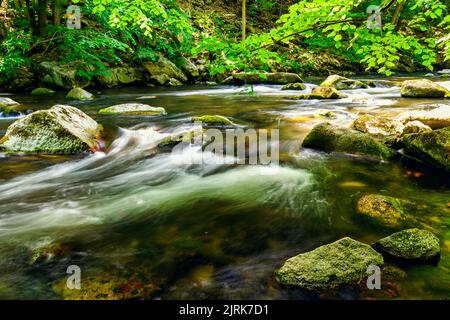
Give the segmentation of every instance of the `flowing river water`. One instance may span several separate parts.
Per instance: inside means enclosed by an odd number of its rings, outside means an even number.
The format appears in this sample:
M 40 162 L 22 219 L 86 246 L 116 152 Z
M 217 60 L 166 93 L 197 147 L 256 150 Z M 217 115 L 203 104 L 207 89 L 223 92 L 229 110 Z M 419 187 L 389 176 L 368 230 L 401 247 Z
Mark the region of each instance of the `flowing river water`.
M 101 291 L 111 283 L 119 283 L 122 290 L 146 288 L 144 296 L 137 294 L 138 298 L 159 299 L 300 299 L 319 298 L 362 299 L 366 298 L 435 299 L 450 299 L 450 180 L 448 175 L 406 159 L 389 162 L 381 162 L 366 158 L 301 149 L 301 142 L 312 127 L 325 119 L 319 115 L 331 110 L 337 117 L 328 121 L 347 125 L 361 113 L 389 115 L 449 102 L 444 100 L 401 99 L 399 87 L 391 82 L 399 79 L 376 79 L 376 88 L 348 91 L 350 98 L 327 101 L 298 101 L 287 98 L 300 92 L 280 90 L 280 86 L 255 86 L 253 95 L 244 88 L 231 86 L 166 88 L 128 88 L 101 90 L 91 102 L 68 102 L 61 92 L 52 97 L 34 97 L 24 94 L 7 96 L 35 110 L 45 109 L 57 104 L 69 104 L 79 108 L 103 125 L 105 130 L 105 149 L 94 154 L 74 155 L 0 155 L 0 298 L 37 299 L 58 299 L 66 296 L 58 290 L 67 278 L 67 266 L 78 265 L 82 272 L 81 284 L 100 292 L 95 298 L 109 298 Z M 437 266 L 410 266 L 401 268 L 407 274 L 393 283 L 383 284 L 379 294 L 346 288 L 330 295 L 315 295 L 277 285 L 272 273 L 287 258 L 347 236 L 369 244 L 394 232 L 359 219 L 355 209 L 355 200 L 364 193 L 379 193 L 412 200 L 433 207 L 421 219 L 441 240 L 441 260 Z M 280 130 L 280 167 L 275 174 L 263 175 L 259 166 L 214 164 L 189 165 L 172 160 L 195 156 L 199 150 L 193 149 L 172 152 L 155 148 L 167 134 L 190 126 L 190 117 L 208 114 L 222 115 L 247 128 Z M 160 117 L 114 117 L 96 115 L 99 108 L 127 102 L 138 102 L 166 108 L 168 115 Z M 62 254 L 42 263 L 31 263 L 31 251 L 50 244 L 62 245 Z M 0 136 L 15 119 L 0 118 Z M 308 90 L 319 82 L 310 78 Z

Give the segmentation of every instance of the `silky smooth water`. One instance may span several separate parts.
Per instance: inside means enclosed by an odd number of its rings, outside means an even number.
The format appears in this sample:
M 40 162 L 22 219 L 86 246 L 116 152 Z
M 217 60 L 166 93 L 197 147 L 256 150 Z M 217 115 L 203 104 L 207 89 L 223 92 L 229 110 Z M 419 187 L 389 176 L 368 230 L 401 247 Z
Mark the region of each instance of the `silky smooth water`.
M 403 298 L 450 299 L 450 176 L 405 158 L 390 162 L 381 162 L 366 158 L 301 149 L 301 141 L 313 126 L 323 120 L 318 114 L 332 110 L 338 117 L 329 121 L 347 125 L 362 112 L 384 115 L 395 115 L 404 111 L 449 102 L 444 100 L 402 99 L 398 89 L 379 79 L 376 88 L 351 91 L 348 99 L 332 101 L 298 101 L 288 99 L 299 92 L 280 90 L 280 86 L 254 86 L 255 94 L 251 95 L 241 87 L 127 88 L 97 91 L 96 100 L 84 102 L 66 101 L 62 92 L 50 97 L 34 97 L 25 94 L 9 96 L 34 110 L 45 109 L 57 104 L 69 104 L 80 108 L 105 127 L 105 149 L 93 154 L 71 155 L 0 155 L 0 298 L 39 299 L 58 299 L 62 297 L 55 288 L 67 278 L 66 270 L 69 265 L 78 265 L 82 271 L 81 285 L 100 279 L 102 283 L 120 281 L 152 287 L 142 298 L 183 299 L 223 298 L 228 299 Z M 418 220 L 441 239 L 442 249 L 441 262 L 436 266 L 403 266 L 404 277 L 382 284 L 381 293 L 349 288 L 338 291 L 317 295 L 279 286 L 273 278 L 273 272 L 286 258 L 347 236 L 370 244 L 394 231 L 360 220 L 355 212 L 355 200 L 363 193 L 378 193 L 414 200 L 430 207 Z M 199 150 L 194 148 L 174 152 L 158 149 L 157 145 L 171 133 L 190 126 L 190 117 L 207 114 L 224 115 L 245 128 L 280 129 L 280 167 L 274 175 L 262 175 L 260 166 L 207 164 L 191 165 L 173 160 L 199 156 Z M 161 117 L 114 117 L 96 115 L 100 108 L 126 102 L 138 102 L 166 108 L 168 115 Z M 33 248 L 53 243 L 63 244 L 67 250 L 50 260 L 33 264 L 31 258 Z M 15 119 L 0 119 L 1 136 Z M 308 84 L 309 91 L 315 84 Z

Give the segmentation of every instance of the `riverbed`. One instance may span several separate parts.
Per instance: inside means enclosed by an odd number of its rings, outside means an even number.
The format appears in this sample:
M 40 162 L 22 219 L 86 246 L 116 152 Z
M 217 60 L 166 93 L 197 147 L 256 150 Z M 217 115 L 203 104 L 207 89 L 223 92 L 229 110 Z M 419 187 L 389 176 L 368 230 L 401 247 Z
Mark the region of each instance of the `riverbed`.
M 343 92 L 350 96 L 344 100 L 314 101 L 290 100 L 298 91 L 280 91 L 281 86 L 258 85 L 253 87 L 215 86 L 186 86 L 179 88 L 155 88 L 137 87 L 92 91 L 97 97 L 91 101 L 66 101 L 63 92 L 50 97 L 34 97 L 28 94 L 6 95 L 33 110 L 46 109 L 57 104 L 69 104 L 82 110 L 104 126 L 104 149 L 93 154 L 71 155 L 0 155 L 0 298 L 31 299 L 58 299 L 77 296 L 57 289 L 67 280 L 67 266 L 78 265 L 82 273 L 81 285 L 101 292 L 112 283 L 119 283 L 121 290 L 138 290 L 130 297 L 150 299 L 311 299 L 320 298 L 357 299 L 375 298 L 418 299 L 450 299 L 450 177 L 444 173 L 406 158 L 390 162 L 340 154 L 330 154 L 301 148 L 302 139 L 321 120 L 348 126 L 360 114 L 397 115 L 405 111 L 430 108 L 439 104 L 450 104 L 448 100 L 401 98 L 398 83 L 407 77 L 375 78 L 376 87 Z M 404 276 L 382 286 L 381 292 L 374 293 L 348 288 L 336 292 L 317 295 L 281 286 L 273 279 L 273 273 L 287 258 L 347 236 L 366 243 L 372 243 L 394 231 L 359 219 L 355 209 L 355 201 L 365 193 L 377 193 L 416 201 L 437 209 L 428 211 L 421 219 L 441 240 L 441 259 L 438 265 L 403 266 Z M 162 134 L 172 133 L 190 126 L 190 117 L 210 114 L 225 116 L 243 128 L 280 129 L 280 159 L 276 174 L 263 175 L 260 166 L 206 163 L 194 165 L 173 161 L 173 157 L 183 159 L 199 150 L 191 149 L 174 152 L 160 150 L 149 132 L 155 130 Z M 160 117 L 128 117 L 98 116 L 97 111 L 102 108 L 130 101 L 165 108 L 168 114 Z M 31 256 L 34 249 L 51 244 L 63 245 L 61 254 L 41 263 L 31 263 Z M 15 119 L 0 118 L 0 137 Z M 318 84 L 320 79 L 307 79 L 307 91 Z M 450 81 L 441 83 L 450 89 Z M 326 117 L 330 110 L 334 117 Z

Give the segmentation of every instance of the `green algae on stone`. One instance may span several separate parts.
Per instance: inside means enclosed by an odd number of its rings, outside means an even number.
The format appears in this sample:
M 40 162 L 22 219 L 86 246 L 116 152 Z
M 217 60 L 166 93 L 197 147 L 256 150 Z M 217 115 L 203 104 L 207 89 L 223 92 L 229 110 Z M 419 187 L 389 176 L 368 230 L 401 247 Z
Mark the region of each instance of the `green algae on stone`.
M 280 89 L 283 90 L 304 90 L 306 88 L 305 84 L 301 83 L 302 82 L 299 82 L 295 83 L 290 83 L 285 85 Z
M 223 116 L 217 115 L 205 115 L 203 116 L 193 117 L 191 122 L 201 122 L 206 125 L 211 126 L 231 126 L 235 125 L 232 121 L 227 118 Z
M 429 132 L 403 135 L 402 142 L 405 146 L 405 149 L 407 153 L 437 167 L 450 172 L 450 127 L 440 129 Z
M 31 95 L 36 96 L 41 96 L 52 95 L 56 92 L 55 91 L 47 88 L 39 87 L 41 88 L 37 88 L 31 91 Z
M 390 149 L 369 135 L 352 129 L 338 127 L 326 122 L 324 122 L 315 126 L 312 131 L 308 134 L 303 142 L 302 147 L 309 148 L 330 152 L 341 152 L 361 155 L 365 155 L 381 159 L 388 159 L 392 157 L 397 153 L 394 150 Z
M 322 87 L 332 87 L 338 90 L 346 90 L 353 89 L 368 88 L 368 85 L 362 81 L 349 79 L 338 75 L 330 75 L 319 85 Z
M 57 243 L 51 243 L 43 246 L 39 246 L 33 249 L 31 255 L 31 263 L 34 264 L 43 262 L 48 261 L 54 258 L 55 257 L 59 257 L 69 252 L 69 246 L 63 244 Z
M 311 90 L 313 91 L 309 94 L 304 94 L 292 97 L 292 99 L 297 100 L 303 100 L 320 99 L 318 100 L 327 99 L 342 99 L 347 97 L 347 95 L 339 92 L 339 91 L 334 88 L 330 87 L 317 87 Z
M 74 89 L 70 90 L 66 97 L 66 99 L 77 100 L 89 100 L 93 99 L 94 95 L 81 88 L 72 88 Z
M 369 266 L 374 265 L 382 268 L 384 262 L 383 257 L 370 246 L 347 237 L 345 237 L 333 243 L 321 246 L 312 251 L 297 255 L 287 260 L 280 269 L 275 272 L 276 281 L 284 285 L 289 285 L 311 290 L 325 290 L 343 285 L 355 285 L 366 279 L 369 275 L 367 270 Z
M 399 259 L 411 262 L 438 263 L 440 256 L 440 241 L 432 232 L 415 228 L 398 232 L 377 241 L 375 247 L 377 250 L 391 258 Z
M 16 121 L 8 127 L 6 134 L 0 141 L 0 148 L 8 152 L 49 153 L 71 153 L 92 151 L 97 145 L 97 138 L 100 128 L 97 122 L 78 109 L 70 106 L 57 105 L 48 110 L 42 110 L 34 112 Z
M 356 205 L 357 213 L 370 219 L 380 225 L 392 228 L 398 228 L 410 225 L 416 224 L 416 220 L 410 215 L 408 215 L 408 211 L 414 211 L 415 204 L 407 200 L 378 194 L 368 194 L 359 198 Z
M 166 115 L 167 113 L 165 109 L 161 107 L 153 107 L 149 105 L 136 103 L 127 103 L 125 104 L 121 104 L 113 106 L 99 110 L 99 115 L 113 115 L 136 116 L 153 116 Z
M 417 80 L 407 80 L 403 82 L 401 89 L 401 93 L 402 97 L 419 98 L 441 98 L 450 97 L 450 91 L 444 87 L 432 81 L 425 79 L 419 79 Z

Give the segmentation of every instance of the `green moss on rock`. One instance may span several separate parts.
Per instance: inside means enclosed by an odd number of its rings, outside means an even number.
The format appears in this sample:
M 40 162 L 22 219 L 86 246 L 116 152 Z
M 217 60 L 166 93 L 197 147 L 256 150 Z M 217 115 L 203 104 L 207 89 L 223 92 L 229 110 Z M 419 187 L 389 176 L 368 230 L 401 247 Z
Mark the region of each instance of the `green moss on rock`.
M 293 97 L 292 98 L 292 99 L 299 100 L 323 99 L 340 99 L 345 98 L 348 96 L 331 87 L 315 87 L 310 94 L 304 94 Z
M 227 118 L 223 116 L 215 115 L 205 115 L 203 116 L 193 117 L 191 122 L 202 122 L 202 124 L 210 126 L 231 126 L 235 125 L 232 121 Z
M 370 219 L 376 223 L 383 226 L 393 228 L 399 228 L 416 224 L 416 220 L 412 216 L 408 215 L 408 211 L 415 211 L 415 204 L 407 200 L 387 196 L 378 194 L 368 194 L 359 198 L 356 205 L 357 213 Z
M 394 156 L 396 152 L 379 142 L 369 135 L 352 129 L 338 127 L 326 122 L 316 125 L 311 132 L 307 136 L 303 142 L 303 147 L 321 150 L 329 152 L 341 152 L 353 154 L 365 155 L 381 159 L 388 159 Z
M 275 276 L 278 282 L 284 285 L 289 285 L 311 290 L 324 290 L 344 285 L 355 285 L 362 281 L 368 277 L 367 269 L 371 265 L 382 267 L 384 263 L 383 257 L 370 246 L 347 237 L 330 244 L 319 247 L 312 251 L 300 254 L 287 260 L 280 269 L 276 271 Z
M 338 75 L 329 75 L 320 85 L 320 86 L 325 87 L 332 87 L 338 90 L 346 90 L 353 89 L 368 88 L 368 85 L 362 81 L 349 79 Z
M 149 105 L 144 104 L 132 103 L 128 103 L 126 104 L 122 104 L 113 106 L 99 110 L 99 115 L 113 115 L 136 116 L 153 116 L 166 115 L 167 113 L 165 109 L 161 107 L 153 107 Z
M 52 95 L 56 92 L 55 91 L 50 89 L 41 87 L 42 88 L 37 88 L 32 91 L 31 90 L 31 95 L 36 96 L 43 96 Z
M 450 126 L 442 129 L 436 130 L 429 132 L 413 134 L 407 134 L 402 137 L 402 141 L 405 146 L 406 152 L 430 164 L 450 172 Z
M 404 230 L 393 234 L 376 242 L 375 247 L 377 250 L 391 258 L 399 259 L 411 262 L 438 263 L 440 256 L 440 241 L 434 234 L 426 230 L 425 230 L 415 228 L 413 229 Z
M 420 98 L 442 98 L 450 96 L 450 91 L 436 83 L 432 81 L 425 79 L 419 79 L 417 80 L 407 80 L 403 82 L 401 89 L 401 94 L 403 97 Z
M 366 114 L 359 117 L 352 123 L 351 127 L 359 131 L 370 134 L 372 136 L 379 138 L 383 138 L 387 136 L 399 137 L 402 134 L 404 126 L 401 121 L 394 119 L 373 116 L 373 115 Z
M 298 83 L 290 83 L 285 85 L 280 89 L 283 90 L 304 90 L 306 87 L 306 85 L 300 82 L 296 82 Z
M 77 100 L 89 100 L 93 99 L 94 96 L 92 94 L 81 88 L 72 88 L 74 89 L 70 90 L 66 97 L 66 99 Z

